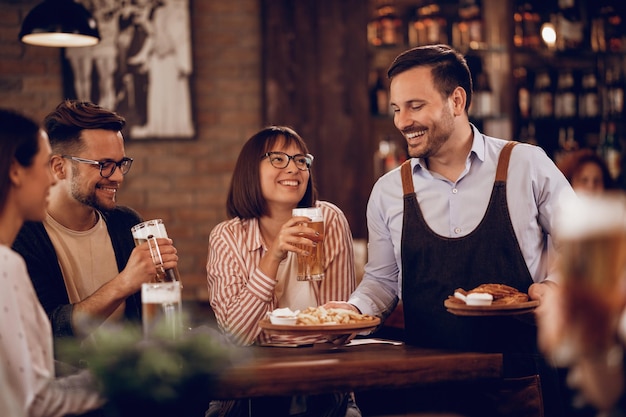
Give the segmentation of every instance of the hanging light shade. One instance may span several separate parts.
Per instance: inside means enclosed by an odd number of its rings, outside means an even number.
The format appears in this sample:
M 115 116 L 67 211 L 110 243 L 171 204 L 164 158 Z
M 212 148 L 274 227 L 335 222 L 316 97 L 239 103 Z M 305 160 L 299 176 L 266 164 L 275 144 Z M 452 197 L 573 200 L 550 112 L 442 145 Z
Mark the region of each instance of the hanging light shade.
M 100 37 L 96 21 L 88 10 L 82 5 L 72 0 L 45 0 L 30 11 L 24 20 L 19 36 L 20 40 L 27 44 L 52 47 L 78 47 L 95 45 L 100 41 Z

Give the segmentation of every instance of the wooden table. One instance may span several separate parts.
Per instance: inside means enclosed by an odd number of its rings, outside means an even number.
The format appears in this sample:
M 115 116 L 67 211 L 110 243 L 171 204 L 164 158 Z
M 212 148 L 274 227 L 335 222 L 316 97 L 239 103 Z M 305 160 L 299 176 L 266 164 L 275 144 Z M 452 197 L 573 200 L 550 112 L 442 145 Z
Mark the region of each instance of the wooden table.
M 272 347 L 250 347 L 238 349 L 237 356 L 241 356 L 232 367 L 223 372 L 212 396 L 216 399 L 227 399 L 300 394 L 311 394 L 328 392 L 402 388 L 442 383 L 493 381 L 502 377 L 502 355 L 486 353 L 464 353 L 429 350 L 404 345 L 396 346 L 388 344 L 365 344 L 328 349 L 317 347 L 284 348 Z

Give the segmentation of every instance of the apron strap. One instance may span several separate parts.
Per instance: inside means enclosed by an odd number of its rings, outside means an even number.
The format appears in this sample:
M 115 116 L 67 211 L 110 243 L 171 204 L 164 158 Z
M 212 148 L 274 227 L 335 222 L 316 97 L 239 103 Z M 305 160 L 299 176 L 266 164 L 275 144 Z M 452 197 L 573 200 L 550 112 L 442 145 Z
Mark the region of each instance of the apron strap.
M 511 152 L 514 146 L 515 146 L 520 142 L 513 141 L 509 141 L 502 150 L 500 154 L 497 168 L 495 182 L 506 182 L 509 163 Z
M 411 159 L 409 158 L 402 164 L 401 169 L 401 173 L 403 189 L 403 195 L 414 194 L 414 189 L 412 177 L 411 163 Z

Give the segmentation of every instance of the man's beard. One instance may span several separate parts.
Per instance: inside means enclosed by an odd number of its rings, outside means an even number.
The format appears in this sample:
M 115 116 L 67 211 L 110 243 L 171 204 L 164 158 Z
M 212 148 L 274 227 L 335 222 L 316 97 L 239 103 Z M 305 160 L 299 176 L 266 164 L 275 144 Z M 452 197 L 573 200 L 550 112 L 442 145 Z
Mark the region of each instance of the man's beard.
M 436 154 L 439 150 L 449 139 L 454 129 L 454 117 L 448 105 L 446 105 L 443 110 L 441 118 L 434 124 L 432 128 L 428 130 L 427 134 L 429 137 L 426 147 L 423 151 L 418 153 L 412 152 L 409 146 L 409 156 L 413 158 L 428 158 Z
M 112 210 L 113 207 L 104 206 L 99 202 L 97 197 L 95 191 L 88 194 L 81 192 L 79 186 L 80 180 L 80 175 L 76 172 L 74 172 L 74 176 L 72 180 L 71 189 L 71 194 L 73 198 L 82 204 L 103 212 Z

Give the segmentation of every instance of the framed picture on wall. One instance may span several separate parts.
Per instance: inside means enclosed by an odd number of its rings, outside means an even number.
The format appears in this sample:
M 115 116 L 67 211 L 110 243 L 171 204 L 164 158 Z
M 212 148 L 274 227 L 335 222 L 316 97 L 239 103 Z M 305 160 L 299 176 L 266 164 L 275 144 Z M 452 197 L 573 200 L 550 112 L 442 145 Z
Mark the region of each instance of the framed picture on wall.
M 74 48 L 65 48 L 62 53 L 64 89 L 65 97 L 90 101 L 117 112 L 128 120 L 124 132 L 125 138 L 134 140 L 193 139 L 195 135 L 190 82 L 193 72 L 189 9 L 189 0 L 77 0 L 92 12 L 97 22 L 101 38 L 100 43 L 92 47 Z

